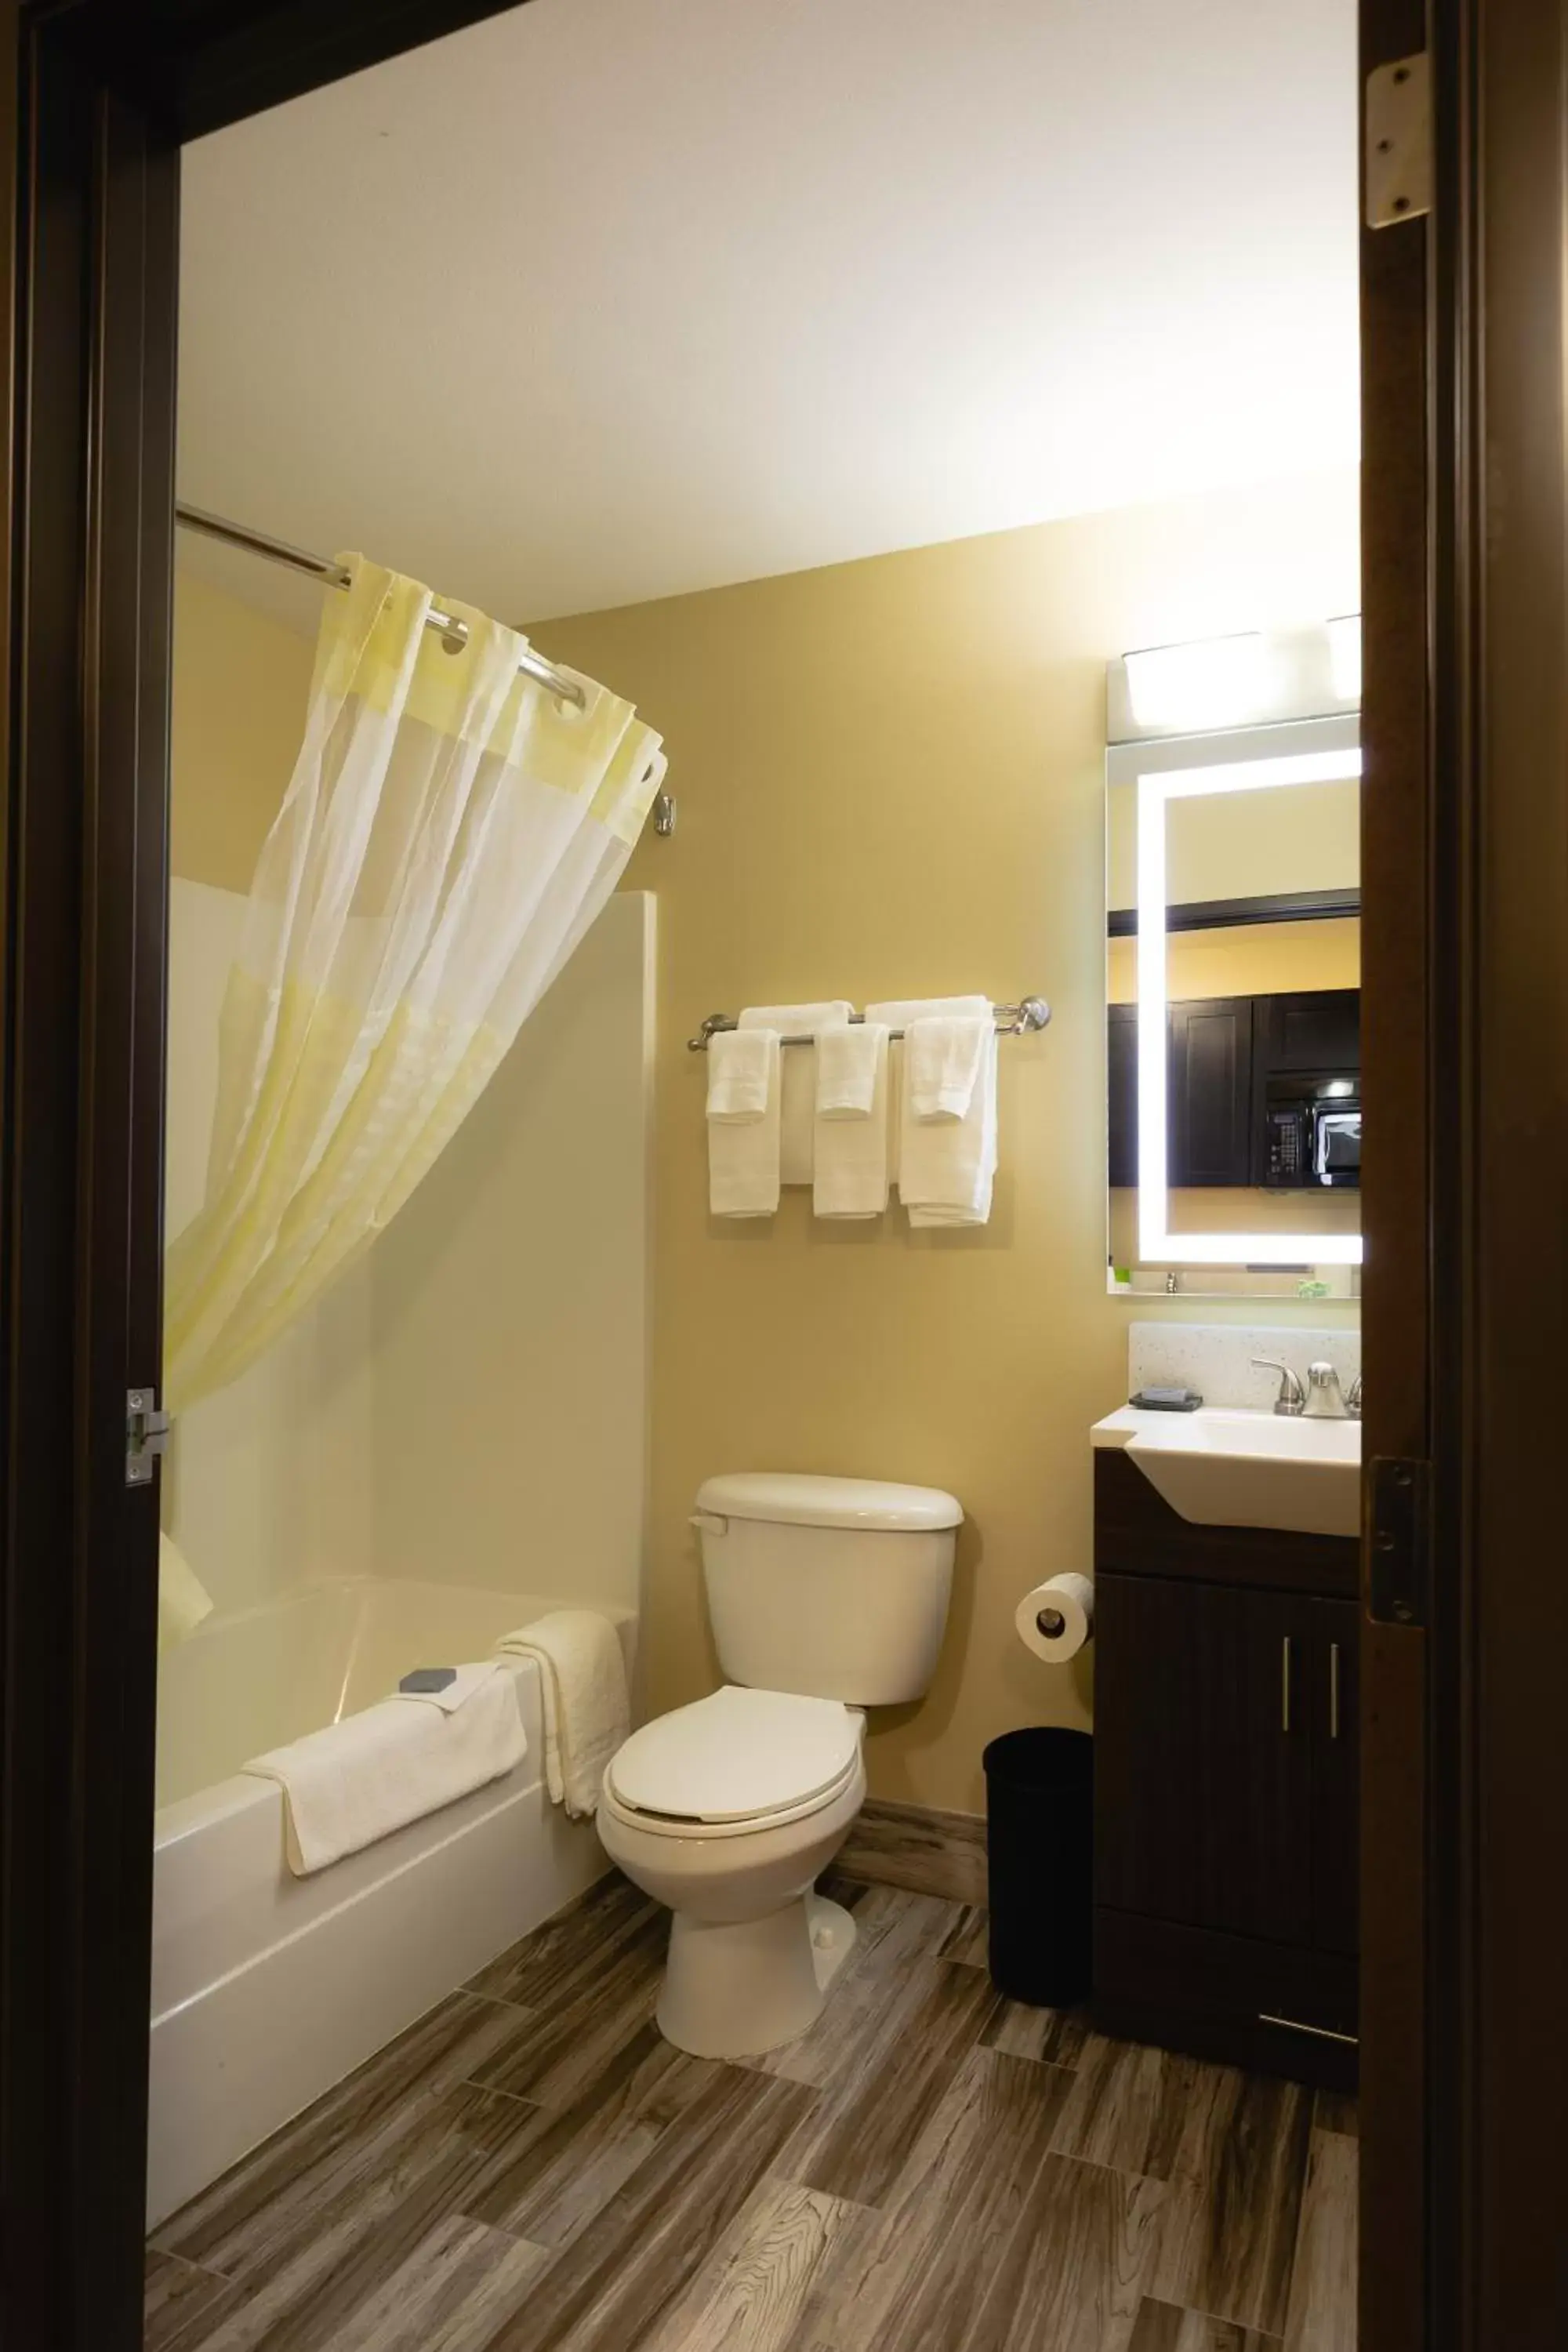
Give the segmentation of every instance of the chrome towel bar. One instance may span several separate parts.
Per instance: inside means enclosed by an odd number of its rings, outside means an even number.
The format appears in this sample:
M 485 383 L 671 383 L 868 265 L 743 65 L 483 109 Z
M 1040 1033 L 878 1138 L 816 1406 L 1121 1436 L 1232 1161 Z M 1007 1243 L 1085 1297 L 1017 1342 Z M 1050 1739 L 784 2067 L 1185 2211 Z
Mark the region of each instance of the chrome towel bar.
M 999 1034 L 1023 1034 L 1043 1030 L 1051 1019 L 1050 1005 L 1040 997 L 1027 997 L 1016 1003 L 997 1005 L 994 1009 L 996 1029 Z M 705 1051 L 713 1034 L 734 1030 L 739 1025 L 736 1017 L 721 1012 L 706 1016 L 697 1034 L 688 1040 L 688 1050 L 694 1052 Z M 812 1034 L 785 1034 L 780 1038 L 782 1046 L 808 1046 L 816 1042 Z M 864 1014 L 851 1014 L 850 1019 L 855 1025 L 864 1022 Z M 895 1028 L 889 1033 L 892 1039 L 903 1037 L 903 1030 Z

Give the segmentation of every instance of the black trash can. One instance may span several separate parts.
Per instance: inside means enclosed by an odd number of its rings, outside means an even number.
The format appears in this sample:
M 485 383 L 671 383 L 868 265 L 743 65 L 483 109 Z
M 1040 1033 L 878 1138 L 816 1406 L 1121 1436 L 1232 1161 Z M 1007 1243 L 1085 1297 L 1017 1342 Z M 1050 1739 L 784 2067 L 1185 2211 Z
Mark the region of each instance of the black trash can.
M 1093 1740 L 1089 1734 L 1051 1727 L 1027 1727 L 1004 1734 L 988 1744 L 982 1758 L 986 1777 L 990 1972 L 999 1991 L 1033 2006 L 1065 2007 L 1087 1997 L 1091 1981 L 1092 1832 Z

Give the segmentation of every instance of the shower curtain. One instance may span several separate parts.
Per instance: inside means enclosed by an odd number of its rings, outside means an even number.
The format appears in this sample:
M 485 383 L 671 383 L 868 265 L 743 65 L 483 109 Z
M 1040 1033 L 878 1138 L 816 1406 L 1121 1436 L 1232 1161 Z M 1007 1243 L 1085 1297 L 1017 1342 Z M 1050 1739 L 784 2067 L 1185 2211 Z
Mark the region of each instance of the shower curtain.
M 665 772 L 658 740 L 626 704 L 586 679 L 580 710 L 518 673 L 525 639 L 477 612 L 442 601 L 468 628 L 462 647 L 425 626 L 432 592 L 359 557 L 344 557 L 353 583 L 324 610 L 304 740 L 284 803 L 260 856 L 221 1011 L 218 1085 L 203 1209 L 174 1243 L 167 1260 L 165 1383 L 168 1405 L 179 1412 L 243 1372 L 391 1219 L 452 1137 L 546 987 L 568 959 L 616 885 Z

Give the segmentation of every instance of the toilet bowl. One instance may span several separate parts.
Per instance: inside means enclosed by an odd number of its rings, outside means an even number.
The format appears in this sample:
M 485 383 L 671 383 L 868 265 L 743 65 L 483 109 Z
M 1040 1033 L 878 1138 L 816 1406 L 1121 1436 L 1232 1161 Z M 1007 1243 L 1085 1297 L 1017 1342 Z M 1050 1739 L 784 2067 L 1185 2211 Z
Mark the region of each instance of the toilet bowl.
M 815 1882 L 839 1849 L 865 1797 L 862 1715 L 837 1701 L 730 1686 L 658 1719 L 625 1743 L 606 1770 L 597 1819 L 605 1850 L 637 1885 L 672 1911 L 670 1942 L 656 2020 L 667 2040 L 706 2058 L 756 2055 L 795 2038 L 812 2024 L 855 1940 L 852 1915 L 814 1891 Z
M 960 1504 L 942 1490 L 833 1476 L 757 1472 L 710 1478 L 697 1496 L 705 1586 L 720 1664 L 731 1679 L 717 1693 L 658 1718 L 632 1735 L 606 1767 L 597 1820 L 604 1846 L 629 1877 L 672 1911 L 668 1966 L 656 2016 L 674 2044 L 701 2057 L 758 2055 L 804 2033 L 817 2016 L 855 1942 L 852 1916 L 815 1891 L 815 1882 L 844 1842 L 867 1791 L 862 1750 L 866 1706 L 907 1704 L 928 1689 L 945 1627 Z

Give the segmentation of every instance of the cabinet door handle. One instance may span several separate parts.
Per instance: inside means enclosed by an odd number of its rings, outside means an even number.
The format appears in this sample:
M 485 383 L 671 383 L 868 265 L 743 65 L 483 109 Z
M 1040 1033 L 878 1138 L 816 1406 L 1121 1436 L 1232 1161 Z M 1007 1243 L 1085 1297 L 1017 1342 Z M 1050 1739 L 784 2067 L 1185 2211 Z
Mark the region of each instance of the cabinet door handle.
M 1341 1735 L 1341 1645 L 1336 1642 L 1330 1645 L 1330 1738 L 1337 1741 Z
M 1293 1638 L 1288 1634 L 1281 1639 L 1281 1733 L 1289 1734 L 1291 1727 L 1292 1662 Z

